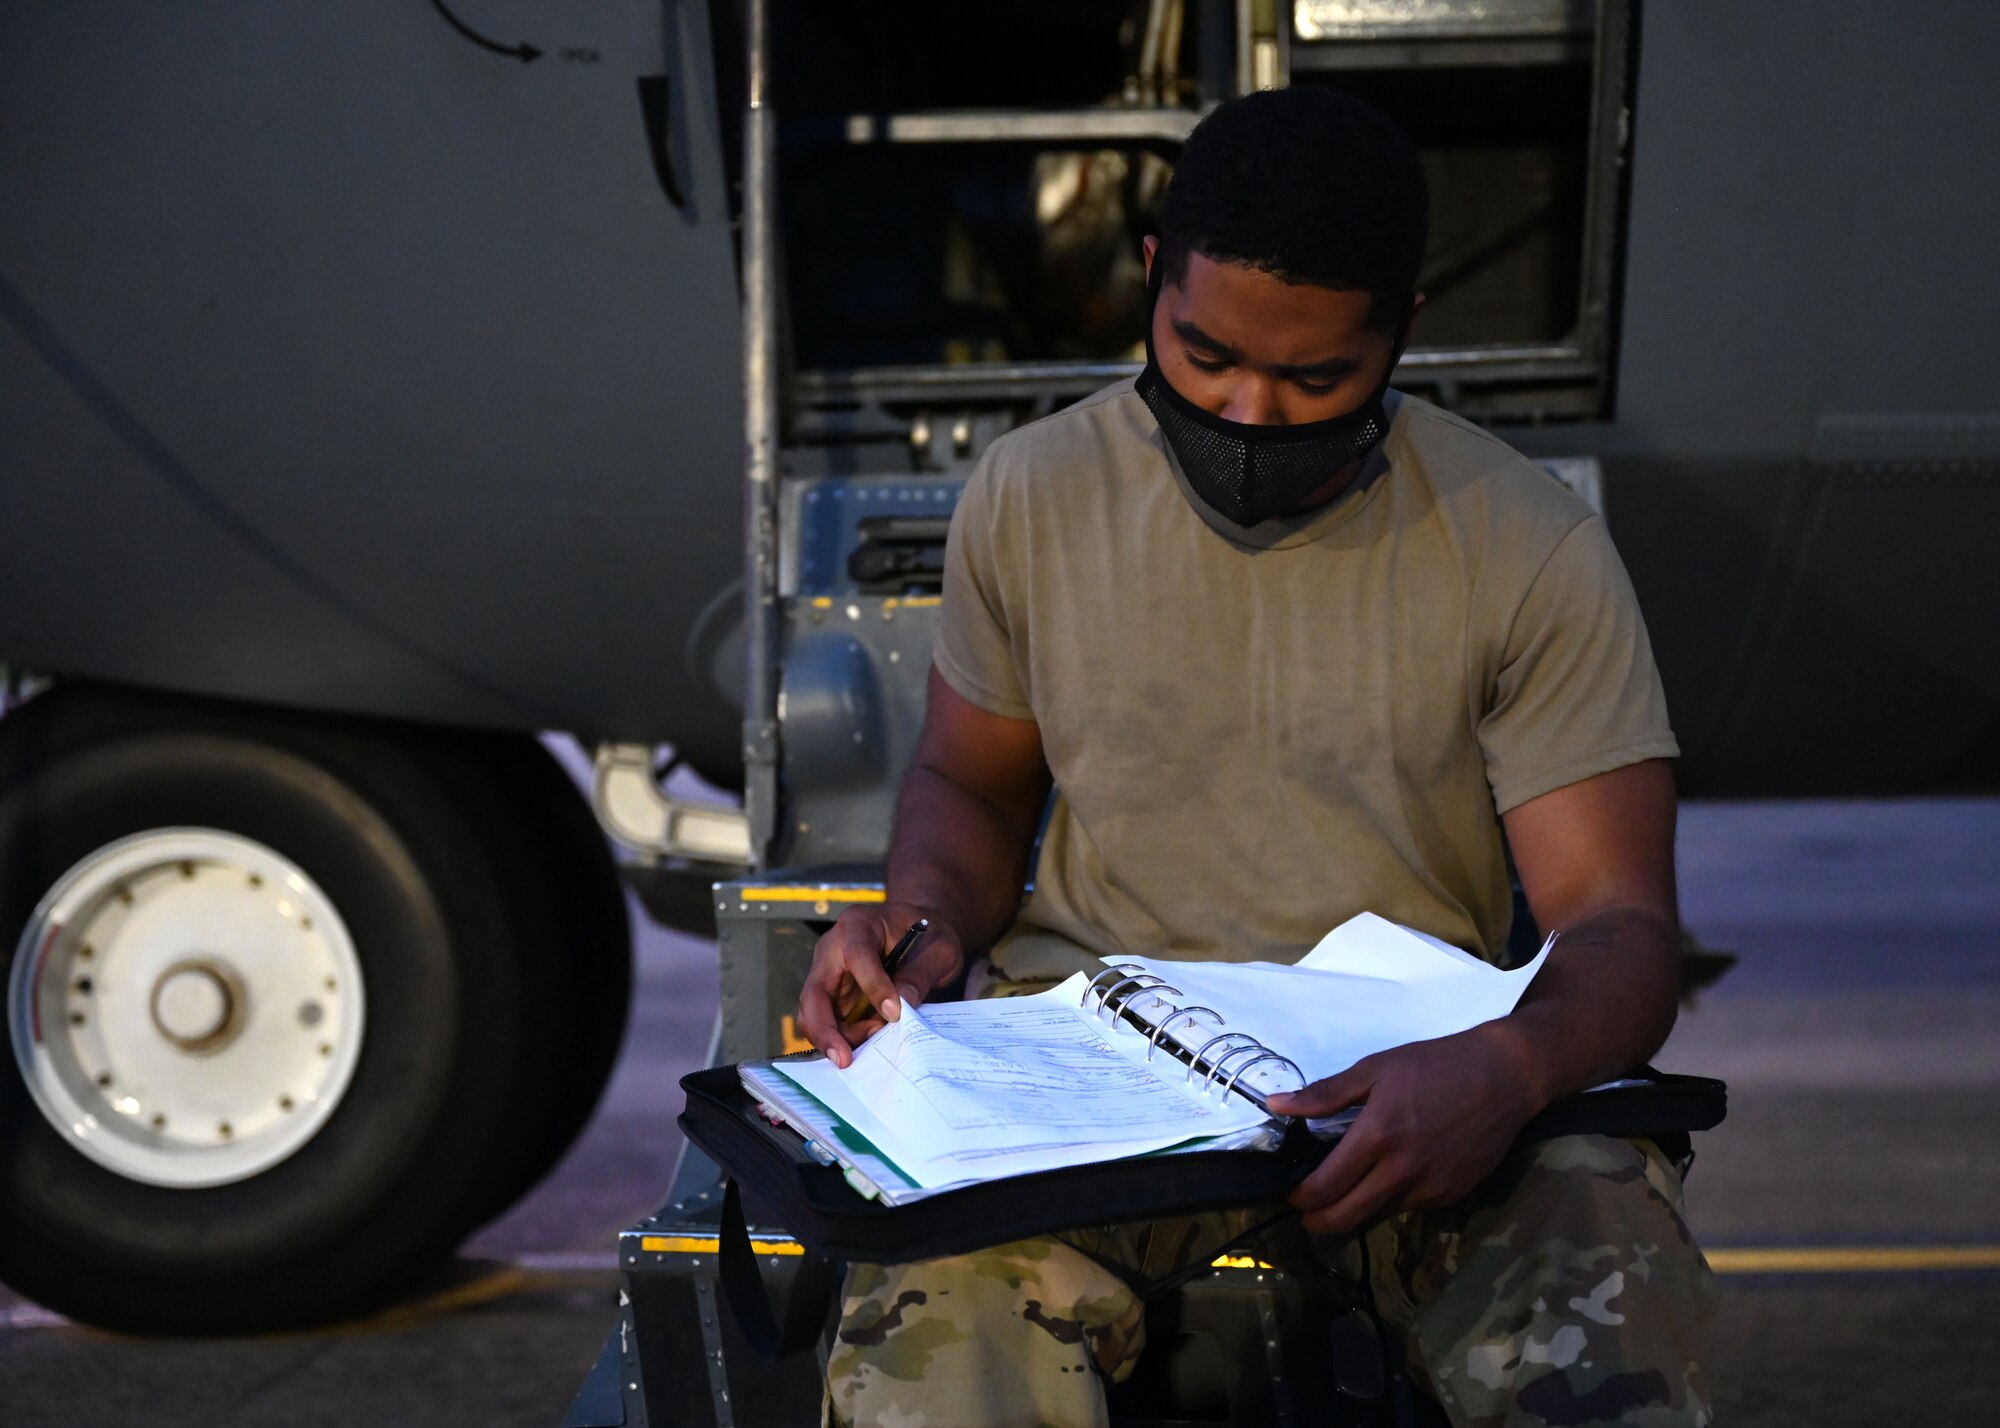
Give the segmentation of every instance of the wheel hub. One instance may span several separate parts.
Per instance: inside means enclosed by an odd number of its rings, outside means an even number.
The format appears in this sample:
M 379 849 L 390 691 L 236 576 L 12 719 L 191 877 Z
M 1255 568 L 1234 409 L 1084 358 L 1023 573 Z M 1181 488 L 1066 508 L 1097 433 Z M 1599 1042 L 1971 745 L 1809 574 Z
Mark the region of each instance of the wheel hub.
M 241 980 L 228 967 L 203 957 L 177 963 L 156 979 L 150 1001 L 152 1020 L 161 1035 L 176 1047 L 193 1055 L 218 1051 L 235 1039 L 243 1024 L 244 994 Z
M 103 847 L 72 868 L 43 899 L 22 935 L 9 985 L 10 1030 L 25 1081 L 46 1118 L 83 1154 L 129 1179 L 182 1189 L 231 1183 L 268 1170 L 305 1146 L 341 1102 L 359 1058 L 365 1001 L 360 965 L 335 905 L 300 868 L 267 846 L 231 832 L 188 828 L 143 833 Z

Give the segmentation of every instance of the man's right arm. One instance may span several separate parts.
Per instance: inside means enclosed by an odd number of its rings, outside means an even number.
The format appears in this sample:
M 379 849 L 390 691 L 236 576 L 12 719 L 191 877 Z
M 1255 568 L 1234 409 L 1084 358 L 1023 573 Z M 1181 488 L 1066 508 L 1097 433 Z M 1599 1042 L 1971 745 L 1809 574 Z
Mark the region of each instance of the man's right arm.
M 854 1046 L 899 1014 L 902 1000 L 917 1005 L 963 976 L 968 951 L 983 951 L 1011 926 L 1017 913 L 1034 836 L 1051 783 L 1036 723 L 993 714 L 962 697 L 933 668 L 929 675 L 927 716 L 915 755 L 902 783 L 887 871 L 887 899 L 883 904 L 850 908 L 818 942 L 797 1010 L 800 1029 L 840 1067 L 848 1065 Z M 892 982 L 882 964 L 887 950 L 917 917 L 929 917 L 931 928 Z

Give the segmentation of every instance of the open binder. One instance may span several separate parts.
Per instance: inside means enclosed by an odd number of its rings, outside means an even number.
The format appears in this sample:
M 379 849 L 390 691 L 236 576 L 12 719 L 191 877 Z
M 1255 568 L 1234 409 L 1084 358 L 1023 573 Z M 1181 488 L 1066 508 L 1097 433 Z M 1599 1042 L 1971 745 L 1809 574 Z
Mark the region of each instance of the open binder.
M 1056 1000 L 1055 1035 L 1037 1046 L 1051 1057 L 1082 1056 L 1082 1064 L 1044 1068 L 1042 1073 L 1064 1097 L 1074 1089 L 1065 1072 L 1084 1078 L 1105 1070 L 1146 1079 L 1157 1097 L 1162 1083 L 1179 1082 L 1181 1095 L 1167 1097 L 1186 1111 L 1190 1093 L 1219 1125 L 1185 1128 L 1153 1136 L 1180 1145 L 1120 1144 L 1114 1134 L 1096 1148 L 1097 1128 L 1072 1145 L 1051 1147 L 1044 1155 L 1068 1162 L 1116 1158 L 1133 1153 L 1173 1154 L 1189 1149 L 1272 1148 L 1280 1135 L 1268 1122 L 1267 1092 L 1305 1084 L 1305 1075 L 1294 1062 L 1245 1033 L 1221 1030 L 1227 1019 L 1211 1007 L 1175 1004 L 1166 996 L 1179 990 L 1135 963 L 1114 963 L 1069 997 L 1062 988 L 1031 1000 L 971 1004 L 1004 1026 L 1009 1012 L 1029 1012 L 1028 1021 L 1046 1032 L 1052 1018 L 1039 1007 Z M 862 1108 L 841 1100 L 846 1085 L 810 1054 L 740 1067 L 742 1082 L 768 1117 L 786 1124 L 841 1167 L 858 1192 L 896 1207 L 953 1188 L 906 1175 L 912 1156 L 896 1151 L 896 1132 Z M 968 1166 L 959 1183 L 1048 1166 L 1002 1165 L 1001 1169 Z M 1129 1046 L 1140 1037 L 1145 1050 L 1137 1065 L 1123 1064 L 1109 1054 L 1112 1040 Z M 1242 1103 L 1234 1125 L 1217 1113 L 1232 1096 Z M 1132 1029 L 1108 1041 L 1093 1031 L 1106 1023 Z M 822 1085 L 800 1085 L 788 1077 L 815 1071 Z M 932 1008 L 922 1015 L 944 1021 L 952 1014 Z M 1004 1099 L 1010 1091 L 987 1085 L 986 1092 Z M 1095 1087 L 1098 1095 L 1121 1099 L 1119 1093 Z M 927 1046 L 948 1045 L 947 1039 L 925 1038 Z M 908 1054 L 921 1063 L 922 1046 Z M 1060 1012 L 1073 1013 L 1073 1025 Z
M 1146 1036 L 1149 1054 L 1163 1050 L 1187 1067 L 1186 1079 L 1191 1085 L 1198 1075 L 1204 1088 L 1217 1087 L 1221 1095 L 1240 1095 L 1268 1115 L 1267 1095 L 1269 1091 L 1302 1089 L 1308 1079 L 1297 1063 L 1246 1032 L 1220 1029 L 1228 1025 L 1227 1017 L 1210 1006 L 1167 1002 L 1166 993 L 1181 994 L 1180 989 L 1140 962 L 1114 962 L 1086 983 L 1082 996 L 1084 1006 L 1094 1001 L 1100 1013 L 1127 1022 Z M 1182 1024 L 1216 1032 L 1192 1046 L 1172 1033 Z M 1267 1067 L 1284 1074 L 1282 1085 L 1270 1086 L 1247 1074 Z
M 845 1144 L 828 1123 L 772 1103 L 775 1062 L 697 1071 L 681 1081 L 688 1098 L 681 1128 L 748 1196 L 758 1224 L 791 1232 L 809 1252 L 828 1259 L 897 1262 L 970 1251 L 1008 1240 L 1096 1223 L 1194 1213 L 1280 1199 L 1324 1158 L 1351 1118 L 1273 1124 L 1263 1136 L 1240 1136 L 1217 1147 L 1175 1147 L 1168 1153 L 1124 1155 L 932 1189 L 895 1192 L 851 1140 Z M 1230 1030 L 1223 1015 L 1200 1003 L 1168 1000 L 1177 989 L 1161 972 L 1133 962 L 1114 964 L 1082 986 L 1080 1011 L 1130 1027 L 1144 1037 L 1144 1061 L 1215 1096 L 1236 1097 L 1263 1113 L 1268 1093 L 1301 1085 L 1310 1078 L 1295 1059 L 1244 1032 Z M 1685 1154 L 1686 1136 L 1722 1121 L 1727 1091 L 1720 1081 L 1648 1070 L 1553 1104 L 1523 1128 L 1522 1141 L 1579 1133 L 1654 1138 L 1675 1159 Z

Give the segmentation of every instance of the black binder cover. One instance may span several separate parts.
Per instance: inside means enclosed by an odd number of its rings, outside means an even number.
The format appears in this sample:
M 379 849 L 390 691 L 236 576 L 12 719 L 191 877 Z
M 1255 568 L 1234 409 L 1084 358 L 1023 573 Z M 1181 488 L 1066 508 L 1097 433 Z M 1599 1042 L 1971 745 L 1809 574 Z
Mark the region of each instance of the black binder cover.
M 812 1254 L 829 1260 L 898 1263 L 960 1253 L 1082 1225 L 1197 1213 L 1279 1199 L 1307 1175 L 1333 1147 L 1295 1124 L 1276 1150 L 1218 1150 L 1123 1158 L 1011 1177 L 946 1191 L 892 1208 L 855 1192 L 840 1170 L 812 1159 L 795 1133 L 765 1121 L 732 1065 L 694 1072 L 680 1081 L 687 1098 L 679 1126 L 753 1200 L 758 1225 L 788 1231 Z M 1644 1084 L 1582 1093 L 1551 1105 L 1523 1128 L 1522 1141 L 1580 1133 L 1673 1140 L 1720 1123 L 1726 1112 L 1726 1086 L 1718 1080 L 1647 1072 Z

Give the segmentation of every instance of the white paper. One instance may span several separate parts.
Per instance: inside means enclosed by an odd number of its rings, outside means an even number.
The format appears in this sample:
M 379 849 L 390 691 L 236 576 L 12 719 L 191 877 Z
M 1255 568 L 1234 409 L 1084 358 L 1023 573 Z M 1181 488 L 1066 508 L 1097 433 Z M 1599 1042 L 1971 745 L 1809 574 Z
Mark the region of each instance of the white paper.
M 1203 1096 L 1173 1072 L 1143 1064 L 1144 1037 L 1093 1024 L 1077 1006 L 1085 980 L 1081 976 L 1038 996 L 910 1009 L 863 1045 L 845 1072 L 824 1061 L 784 1062 L 773 1066 L 868 1139 L 915 1183 L 929 1187 L 1142 1153 L 1196 1138 L 1237 1132 L 1262 1123 L 1262 1115 L 1242 1099 Z M 1114 1037 L 1132 1045 L 1113 1047 Z
M 889 1204 L 899 1204 L 924 1192 L 877 1148 L 852 1135 L 843 1135 L 840 1118 L 781 1072 L 780 1065 L 751 1063 L 740 1068 L 739 1078 L 764 1109 L 839 1162 L 852 1178 L 859 1177 L 858 1189 Z
M 1171 1000 L 1181 1007 L 1208 1006 L 1222 1021 L 1176 1019 L 1167 1034 L 1192 1051 L 1222 1032 L 1241 1032 L 1295 1061 L 1307 1082 L 1334 1075 L 1369 1055 L 1404 1044 L 1454 1034 L 1510 1013 L 1547 957 L 1553 938 L 1522 968 L 1504 972 L 1464 952 L 1367 913 L 1337 928 L 1298 964 L 1185 962 L 1123 957 L 1181 989 Z M 1269 1062 L 1244 1073 L 1262 1089 L 1281 1089 L 1282 1079 Z M 1163 1015 L 1143 1004 L 1144 1016 Z
M 1427 934 L 1394 923 L 1375 914 L 1365 912 L 1354 916 L 1331 931 L 1295 965 L 1304 969 L 1389 977 L 1398 980 L 1419 980 L 1449 974 L 1456 969 L 1493 970 L 1489 964 L 1466 951 Z M 1426 956 L 1425 949 L 1443 956 Z
M 1147 1057 L 1148 1036 L 1123 1022 L 1090 1014 L 1078 1004 L 1087 979 L 1081 974 L 1044 994 L 910 1009 L 863 1045 L 845 1072 L 822 1059 L 773 1063 L 770 1067 L 819 1102 L 808 1121 L 828 1112 L 869 1142 L 910 1187 L 882 1185 L 894 1199 L 969 1182 L 1157 1151 L 1192 1143 L 1239 1144 L 1265 1123 L 1249 1100 L 1205 1089 L 1162 1049 Z M 1222 1032 L 1240 1033 L 1296 1061 L 1306 1081 L 1333 1075 L 1375 1052 L 1468 1029 L 1511 1012 L 1548 955 L 1549 943 L 1528 966 L 1507 973 L 1424 935 L 1366 913 L 1334 930 L 1299 965 L 1180 962 L 1124 957 L 1179 989 L 1156 998 L 1140 993 L 1134 1009 L 1191 1052 Z M 1291 1076 L 1271 1063 L 1247 1068 L 1247 1055 L 1225 1065 L 1262 1091 L 1290 1088 Z M 1169 1005 L 1212 1009 L 1200 1019 L 1169 1016 Z

